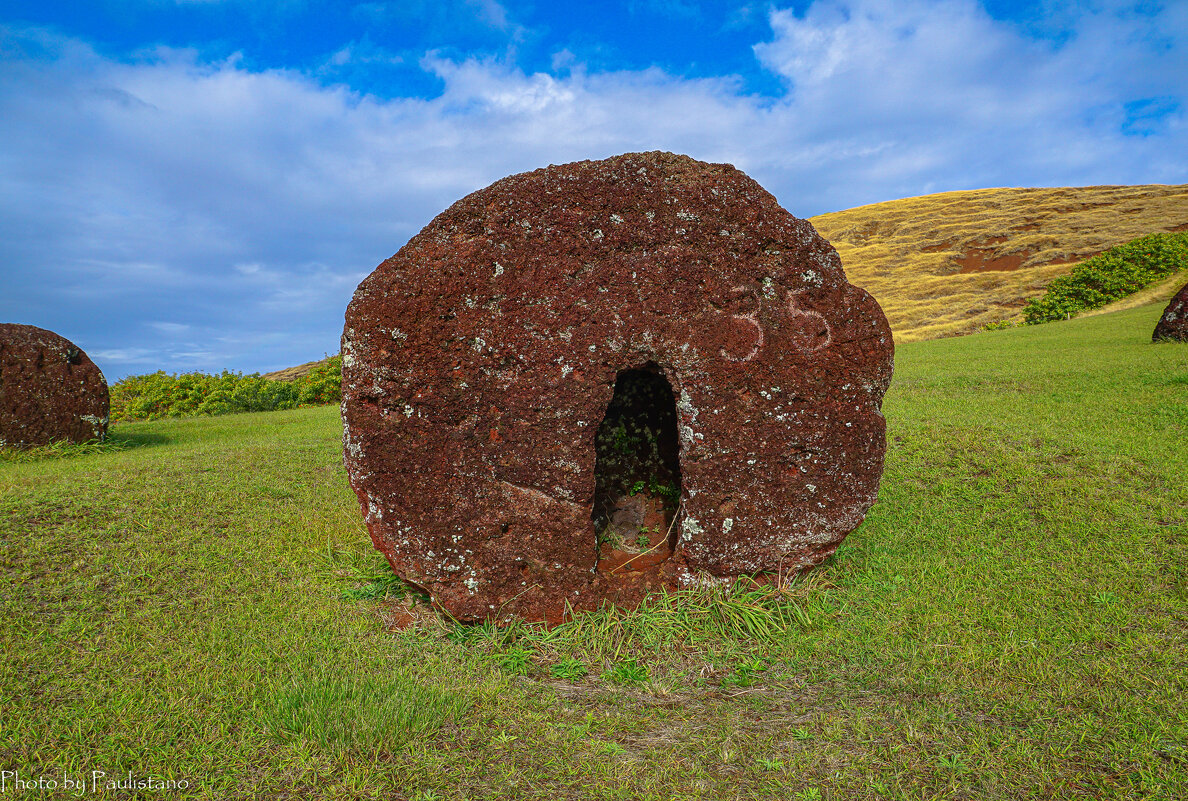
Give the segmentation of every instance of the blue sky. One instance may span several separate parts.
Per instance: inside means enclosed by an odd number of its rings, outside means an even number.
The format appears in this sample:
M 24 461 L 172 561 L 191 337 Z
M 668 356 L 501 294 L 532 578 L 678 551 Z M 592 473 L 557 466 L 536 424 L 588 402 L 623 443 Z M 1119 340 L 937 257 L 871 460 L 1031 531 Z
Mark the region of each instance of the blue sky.
M 281 368 L 336 352 L 346 303 L 358 282 L 454 200 L 505 175 L 555 163 L 655 148 L 737 165 L 800 217 L 910 195 L 979 187 L 1188 183 L 1188 1 L 819 0 L 786 4 L 637 0 L 594 4 L 476 0 L 328 3 L 299 0 L 103 0 L 69 3 L 0 0 L 0 320 L 54 329 L 87 350 L 110 380 L 154 370 L 261 371 Z

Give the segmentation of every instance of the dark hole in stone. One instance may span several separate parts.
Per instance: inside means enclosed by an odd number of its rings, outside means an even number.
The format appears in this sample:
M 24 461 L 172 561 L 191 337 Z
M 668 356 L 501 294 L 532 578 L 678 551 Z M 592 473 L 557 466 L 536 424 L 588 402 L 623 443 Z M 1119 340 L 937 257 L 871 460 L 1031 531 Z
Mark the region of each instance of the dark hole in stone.
M 616 376 L 615 391 L 596 434 L 595 494 L 592 515 L 599 551 L 599 571 L 610 573 L 645 570 L 672 557 L 678 539 L 675 522 L 681 496 L 681 485 L 675 397 L 671 386 L 653 362 L 640 368 L 622 371 Z

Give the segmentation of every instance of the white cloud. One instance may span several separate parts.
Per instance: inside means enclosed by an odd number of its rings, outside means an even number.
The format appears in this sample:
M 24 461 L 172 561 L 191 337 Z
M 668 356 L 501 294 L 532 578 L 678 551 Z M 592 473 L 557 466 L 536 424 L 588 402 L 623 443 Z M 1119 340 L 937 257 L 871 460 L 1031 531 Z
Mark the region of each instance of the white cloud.
M 1183 181 L 1188 170 L 1173 141 L 1183 153 L 1185 85 L 1181 77 L 1188 73 L 1184 6 L 1143 14 L 1117 3 L 1101 5 L 1096 12 L 1066 10 L 1059 29 L 1031 30 L 993 19 L 973 0 L 854 0 L 813 3 L 802 16 L 788 10 L 772 11 L 773 39 L 754 48 L 762 62 L 789 82 L 788 109 L 805 122 L 803 132 L 809 142 L 849 141 L 856 150 L 878 154 L 877 159 L 845 159 L 852 176 L 876 186 L 902 185 L 905 193 L 930 183 L 952 188 L 993 185 Z M 1162 125 L 1168 139 L 1155 148 L 1133 143 L 1125 130 L 1126 103 L 1153 95 L 1161 97 L 1162 119 L 1144 121 L 1143 128 Z
M 480 20 L 493 27 L 500 30 L 507 30 L 510 24 L 507 9 L 496 0 L 466 0 L 467 5 L 471 6 L 476 12 Z
M 323 66 L 322 72 L 331 72 L 343 67 L 365 65 L 380 65 L 393 66 L 402 64 L 404 60 L 403 56 L 389 51 L 384 48 L 377 46 L 367 39 L 363 39 L 344 46 L 330 55 Z
M 88 353 L 89 358 L 98 363 L 111 363 L 121 368 L 125 365 L 144 365 L 157 363 L 159 354 L 156 350 L 145 348 L 116 348 L 95 350 Z M 110 380 L 109 371 L 105 369 L 104 373 Z M 127 371 L 119 372 L 120 376 L 125 375 Z
M 147 324 L 152 328 L 161 333 L 171 335 L 177 335 L 186 333 L 190 331 L 191 325 L 162 321 L 155 321 Z
M 381 99 L 290 70 L 251 71 L 237 59 L 205 64 L 191 51 L 161 49 L 134 61 L 110 60 L 80 42 L 37 31 L 10 31 L 0 44 L 0 153 L 0 268 L 8 292 L 0 295 L 0 317 L 46 325 L 83 315 L 92 323 L 94 350 L 126 365 L 136 358 L 159 358 L 158 367 L 273 369 L 336 349 L 343 311 L 356 282 L 455 199 L 504 175 L 546 165 L 634 150 L 666 149 L 737 164 L 800 216 L 911 194 L 994 185 L 1043 185 L 1188 181 L 1186 3 L 1143 15 L 1110 4 L 1091 14 L 1066 8 L 1058 25 L 1026 28 L 994 20 L 971 0 L 819 0 L 802 13 L 771 11 L 772 39 L 755 47 L 760 61 L 789 82 L 786 97 L 746 96 L 738 78 L 688 79 L 654 70 L 591 73 L 569 56 L 563 74 L 527 73 L 505 60 L 425 55 L 421 65 L 445 85 L 439 97 Z M 149 357 L 142 341 L 144 325 L 165 318 L 187 343 L 162 343 Z

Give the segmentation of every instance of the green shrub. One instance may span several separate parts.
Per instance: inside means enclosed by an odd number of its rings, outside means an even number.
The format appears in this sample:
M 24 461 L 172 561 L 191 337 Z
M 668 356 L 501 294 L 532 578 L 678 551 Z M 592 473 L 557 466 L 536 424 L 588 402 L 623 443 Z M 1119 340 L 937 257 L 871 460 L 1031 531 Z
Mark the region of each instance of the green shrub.
M 316 366 L 307 375 L 292 382 L 299 392 L 298 406 L 325 405 L 341 401 L 341 356 L 334 356 L 325 362 Z
M 278 381 L 265 378 L 256 373 L 246 375 L 229 371 L 214 375 L 199 373 L 168 374 L 163 371 L 124 378 L 110 387 L 112 421 L 149 420 L 161 418 L 279 410 L 336 403 L 341 400 L 341 358 L 336 356 L 314 368 L 309 374 L 293 381 Z
M 1069 275 L 1057 278 L 1050 283 L 1044 296 L 1030 300 L 1022 310 L 1028 325 L 1070 318 L 1082 311 L 1099 308 L 1142 289 L 1154 282 L 1188 267 L 1188 232 L 1173 234 L 1151 234 L 1110 249 L 1075 266 Z

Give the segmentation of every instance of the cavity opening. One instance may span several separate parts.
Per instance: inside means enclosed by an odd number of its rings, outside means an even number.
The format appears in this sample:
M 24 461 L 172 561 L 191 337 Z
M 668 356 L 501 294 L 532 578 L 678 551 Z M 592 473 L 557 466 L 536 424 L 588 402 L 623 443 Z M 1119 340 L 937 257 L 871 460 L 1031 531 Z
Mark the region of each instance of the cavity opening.
M 672 557 L 677 543 L 676 519 L 681 497 L 681 482 L 675 396 L 670 383 L 653 362 L 642 367 L 617 373 L 614 394 L 596 434 L 595 494 L 592 515 L 597 540 L 600 572 L 615 573 L 645 570 Z

